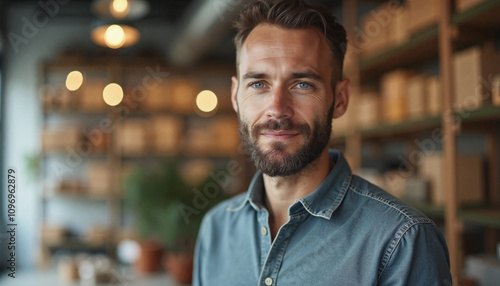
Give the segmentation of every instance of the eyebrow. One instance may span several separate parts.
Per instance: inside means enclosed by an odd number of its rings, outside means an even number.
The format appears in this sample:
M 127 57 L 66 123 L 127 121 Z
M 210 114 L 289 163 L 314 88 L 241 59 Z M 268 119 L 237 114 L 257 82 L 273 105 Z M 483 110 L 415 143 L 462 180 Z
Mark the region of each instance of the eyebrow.
M 309 78 L 321 81 L 322 79 L 320 75 L 312 71 L 308 70 L 309 71 L 299 72 L 293 72 L 291 78 L 297 79 L 298 78 Z M 254 72 L 249 72 L 244 75 L 243 75 L 242 79 L 260 79 L 268 77 L 268 75 L 264 73 Z
M 296 78 L 309 78 L 314 79 L 320 81 L 322 80 L 321 76 L 318 74 L 312 71 L 306 71 L 304 72 L 292 73 L 292 78 L 298 79 Z
M 268 76 L 264 73 L 253 72 L 249 72 L 244 75 L 243 75 L 242 79 L 260 79 L 265 78 Z

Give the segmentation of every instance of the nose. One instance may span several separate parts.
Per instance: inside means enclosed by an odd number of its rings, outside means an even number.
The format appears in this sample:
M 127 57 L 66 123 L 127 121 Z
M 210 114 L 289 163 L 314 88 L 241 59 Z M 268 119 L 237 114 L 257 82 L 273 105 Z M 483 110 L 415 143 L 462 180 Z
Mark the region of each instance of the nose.
M 282 119 L 289 118 L 293 116 L 292 100 L 290 93 L 284 88 L 279 87 L 272 90 L 269 96 L 269 102 L 266 113 L 269 118 L 278 119 Z

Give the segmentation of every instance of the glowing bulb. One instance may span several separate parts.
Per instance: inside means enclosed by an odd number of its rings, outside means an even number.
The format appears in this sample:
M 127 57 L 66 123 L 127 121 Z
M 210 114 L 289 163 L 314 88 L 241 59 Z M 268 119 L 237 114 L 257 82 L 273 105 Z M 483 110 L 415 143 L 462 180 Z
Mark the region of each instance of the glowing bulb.
M 115 12 L 122 13 L 126 11 L 128 7 L 128 1 L 126 0 L 113 0 L 112 6 Z
M 129 4 L 127 0 L 113 0 L 111 3 L 111 13 L 113 16 L 114 17 L 118 19 L 121 19 L 126 17 L 129 11 Z
M 103 93 L 103 98 L 106 104 L 110 105 L 111 106 L 115 106 L 119 104 L 122 101 L 123 97 L 123 90 L 120 85 L 119 85 L 115 83 L 110 83 L 104 88 Z
M 83 83 L 83 75 L 81 72 L 77 71 L 72 71 L 67 75 L 66 82 L 66 88 L 71 91 L 75 91 L 79 89 Z
M 197 95 L 196 102 L 197 107 L 202 111 L 207 113 L 213 111 L 217 106 L 218 102 L 217 97 L 215 93 L 209 90 L 203 90 Z
M 108 27 L 105 32 L 104 39 L 105 42 L 108 47 L 115 49 L 122 47 L 125 42 L 125 33 L 122 27 L 118 25 L 114 24 Z

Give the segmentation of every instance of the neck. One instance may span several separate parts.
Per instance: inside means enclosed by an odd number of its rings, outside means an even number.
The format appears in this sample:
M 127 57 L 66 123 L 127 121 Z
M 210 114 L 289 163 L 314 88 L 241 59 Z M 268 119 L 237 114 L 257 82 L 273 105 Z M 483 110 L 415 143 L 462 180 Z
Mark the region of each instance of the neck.
M 281 226 L 288 221 L 288 208 L 297 200 L 307 196 L 315 190 L 324 180 L 333 166 L 333 162 L 329 159 L 328 148 L 325 148 L 319 157 L 305 168 L 299 172 L 293 175 L 284 177 L 270 177 L 264 174 L 263 177 L 265 189 L 265 205 L 270 215 L 269 222 L 273 239 Z

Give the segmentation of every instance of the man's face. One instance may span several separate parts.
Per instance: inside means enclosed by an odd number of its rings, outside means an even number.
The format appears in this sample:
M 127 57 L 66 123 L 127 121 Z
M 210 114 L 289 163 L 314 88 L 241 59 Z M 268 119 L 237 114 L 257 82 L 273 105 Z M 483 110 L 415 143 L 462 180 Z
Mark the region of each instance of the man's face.
M 269 176 L 288 176 L 296 173 L 313 161 L 325 150 L 330 136 L 334 97 L 331 83 L 333 64 L 331 52 L 325 39 L 316 28 L 298 29 L 286 29 L 269 25 L 259 25 L 252 30 L 241 49 L 239 58 L 238 79 L 233 78 L 232 101 L 240 122 L 240 136 L 247 151 L 258 168 Z

